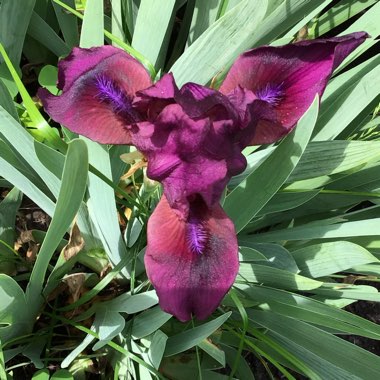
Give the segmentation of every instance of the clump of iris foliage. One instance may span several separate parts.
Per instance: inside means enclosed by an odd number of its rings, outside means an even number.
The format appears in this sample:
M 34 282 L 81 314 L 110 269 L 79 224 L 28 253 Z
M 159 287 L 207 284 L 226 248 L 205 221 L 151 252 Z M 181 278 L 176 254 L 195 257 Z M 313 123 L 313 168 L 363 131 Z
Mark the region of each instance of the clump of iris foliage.
M 100 0 L 0 0 L 0 185 L 4 195 L 0 203 L 0 379 L 25 378 L 44 379 L 100 377 L 106 379 L 253 379 L 259 362 L 269 377 L 324 379 L 377 379 L 380 375 L 380 358 L 342 339 L 346 334 L 380 340 L 380 327 L 343 309 L 358 300 L 380 302 L 375 284 L 380 279 L 380 145 L 379 137 L 380 59 L 376 38 L 380 33 L 380 2 L 375 0 L 352 1 L 276 0 L 114 0 L 104 3 Z M 251 79 L 262 85 L 252 94 L 237 78 L 249 75 L 252 63 L 231 66 L 242 52 L 264 45 L 281 46 L 294 43 L 274 75 L 269 52 L 281 50 L 263 48 L 267 58 L 258 78 Z M 28 200 L 52 218 L 47 229 L 22 231 L 16 222 Z M 314 48 L 299 55 L 308 64 L 291 77 L 277 78 L 292 65 L 297 46 Z M 211 119 L 214 126 L 223 119 L 222 133 L 202 138 L 202 150 L 189 149 Z M 197 268 L 192 277 L 175 254 L 177 248 L 193 255 L 189 263 Z M 146 132 L 153 125 L 168 130 L 170 144 Z M 324 65 L 314 65 L 319 45 L 329 46 Z M 127 81 L 139 99 L 123 94 L 119 78 Z M 272 113 L 287 101 L 287 113 L 276 119 Z M 38 75 L 38 84 L 25 85 L 31 73 Z M 214 161 L 226 162 L 226 168 L 214 167 Z M 115 54 L 118 58 L 109 66 L 107 59 Z M 328 42 L 307 42 L 318 37 Z M 25 255 L 25 240 L 32 246 Z M 177 114 L 180 107 L 187 115 Z M 199 106 L 199 98 L 208 104 Z

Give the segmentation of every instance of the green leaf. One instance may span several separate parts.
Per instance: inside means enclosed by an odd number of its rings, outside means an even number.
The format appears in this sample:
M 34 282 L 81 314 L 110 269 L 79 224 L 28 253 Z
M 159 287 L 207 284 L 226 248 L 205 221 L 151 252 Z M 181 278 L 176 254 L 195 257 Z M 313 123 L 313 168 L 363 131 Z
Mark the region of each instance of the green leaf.
M 99 341 L 93 346 L 93 350 L 95 351 L 101 348 L 120 333 L 122 332 L 125 326 L 125 319 L 117 312 L 108 308 L 107 305 L 101 305 L 97 312 L 93 325 L 99 337 Z
M 251 311 L 250 316 L 254 322 L 269 330 L 269 336 L 283 344 L 289 342 L 292 346 L 296 345 L 301 349 L 297 352 L 290 347 L 286 347 L 301 360 L 304 360 L 304 354 L 311 353 L 315 359 L 314 363 L 307 363 L 322 379 L 350 378 L 354 376 L 361 379 L 372 379 L 377 378 L 380 372 L 380 358 L 358 347 L 304 322 L 301 322 L 294 319 L 269 312 L 259 311 Z M 333 378 L 331 372 L 327 377 L 326 373 L 334 368 Z M 329 366 L 326 370 L 325 362 Z
M 38 77 L 38 81 L 41 86 L 47 88 L 52 94 L 57 95 L 58 91 L 57 87 L 58 73 L 58 68 L 54 66 L 50 65 L 45 65 L 41 70 Z
M 238 288 L 244 296 L 260 303 L 259 308 L 265 310 L 270 310 L 274 313 L 278 313 L 287 316 L 323 327 L 327 327 L 343 333 L 358 335 L 367 337 L 373 339 L 380 339 L 380 327 L 374 323 L 351 313 L 312 298 L 286 291 L 282 289 L 276 289 L 268 287 L 256 285 L 237 285 Z M 248 310 L 248 315 L 252 310 Z
M 3 44 L 9 55 L 10 59 L 14 65 L 18 66 L 20 61 L 25 37 L 28 26 L 36 0 L 25 0 L 21 2 L 12 0 L 2 0 L 0 4 L 0 43 Z
M 20 336 L 28 332 L 30 325 L 30 316 L 25 297 L 25 295 L 23 291 L 14 279 L 4 274 L 0 274 L 0 304 L 2 305 L 0 311 L 0 339 L 3 345 L 16 336 Z
M 318 244 L 295 250 L 292 254 L 303 275 L 315 278 L 321 277 L 347 270 L 352 267 L 359 265 L 370 263 L 379 261 L 370 252 L 358 245 L 349 242 L 339 241 L 334 242 Z
M 77 18 L 73 15 L 67 12 L 61 7 L 57 3 L 52 2 L 57 19 L 65 41 L 67 45 L 71 48 L 79 45 L 79 40 L 78 25 Z M 75 0 L 61 0 L 66 4 L 75 9 Z
M 150 347 L 148 353 L 150 359 L 153 366 L 157 369 L 159 369 L 160 364 L 163 357 L 166 345 L 167 339 L 168 339 L 167 335 L 160 330 L 157 330 L 153 336 Z
M 102 46 L 104 43 L 104 38 L 103 31 L 104 27 L 103 8 L 103 1 L 99 0 L 87 0 L 86 5 L 81 32 L 80 41 L 80 47 L 85 48 L 89 48 L 95 46 Z
M 63 369 L 59 369 L 52 375 L 51 380 L 74 380 L 74 378 L 72 374 L 67 370 Z
M 281 191 L 274 195 L 269 201 L 257 214 L 257 216 L 289 210 L 298 207 L 314 198 L 319 192 L 319 190 L 315 190 L 313 191 L 298 191 L 290 192 Z
M 275 194 L 293 171 L 301 157 L 309 140 L 313 128 L 315 124 L 318 112 L 318 99 L 316 98 L 310 108 L 300 120 L 297 126 L 282 142 L 268 158 L 236 188 L 227 197 L 224 206 L 226 212 L 234 222 L 237 232 L 241 231 Z
M 264 16 L 267 5 L 267 0 L 250 1 L 248 0 L 243 0 L 229 12 L 208 28 L 182 55 L 176 62 L 171 69 L 178 85 L 180 86 L 186 82 L 193 82 L 205 84 L 222 69 L 231 64 L 234 59 L 242 52 L 252 46 L 254 31 L 259 31 L 258 25 Z
M 124 32 L 123 27 L 123 17 L 122 0 L 113 0 L 111 4 L 112 8 L 111 20 L 112 30 L 112 34 L 118 38 L 122 40 L 125 40 Z
M 368 73 L 363 76 L 358 82 L 353 83 L 351 87 L 347 88 L 339 97 L 335 99 L 334 105 L 330 104 L 330 108 L 325 110 L 318 121 L 316 133 L 313 139 L 318 141 L 330 139 L 333 139 L 339 135 L 365 108 L 366 106 L 378 96 L 378 91 L 374 90 L 380 86 L 380 66 L 377 66 Z
M 58 149 L 65 153 L 66 149 L 66 144 L 61 140 L 57 131 L 50 127 L 42 116 L 21 80 L 17 72 L 13 66 L 3 46 L 0 43 L 0 53 L 3 58 L 12 77 L 19 91 L 32 123 L 33 128 L 29 130 L 35 137 L 41 141 L 45 141 L 53 147 Z
M 62 238 L 69 228 L 75 217 L 81 204 L 87 184 L 88 162 L 88 155 L 85 143 L 80 140 L 73 140 L 69 145 L 62 178 L 62 182 L 53 217 L 37 258 L 36 262 L 33 268 L 26 292 L 27 302 L 29 306 L 29 312 L 31 316 L 36 315 L 44 300 L 42 296 L 43 283 L 50 260 Z
M 45 368 L 46 369 L 42 369 L 34 373 L 32 380 L 49 380 L 50 378 L 50 374 L 49 370 Z
M 255 264 L 241 263 L 238 276 L 238 281 L 243 281 L 251 283 L 257 283 L 282 289 L 297 290 L 311 290 L 320 287 L 323 283 L 306 277 L 289 272 L 284 270 L 263 265 L 256 263 Z
M 129 314 L 133 314 L 138 312 L 143 311 L 157 304 L 158 302 L 158 298 L 155 291 L 153 290 L 130 296 L 130 294 L 124 294 L 115 298 L 107 303 L 107 308 L 110 310 L 120 312 L 124 312 Z
M 9 148 L 0 140 L 0 146 L 2 149 L 0 153 L 0 176 L 6 179 L 20 190 L 43 209 L 47 214 L 52 215 L 54 208 L 54 202 L 30 179 L 24 174 L 23 170 L 13 164 L 13 160 L 9 160 L 9 157 L 4 156 L 6 152 Z M 1 119 L 1 109 L 0 112 L 0 121 Z M 6 149 L 3 149 L 5 145 Z
M 66 44 L 56 33 L 49 25 L 46 21 L 35 12 L 33 12 L 28 28 L 28 34 L 52 52 L 58 57 L 67 55 L 70 51 L 70 48 Z
M 258 263 L 262 265 L 267 265 L 275 268 L 282 269 L 296 274 L 300 271 L 294 259 L 287 249 L 280 245 L 274 244 L 261 244 L 249 243 L 248 246 L 253 249 L 261 253 L 265 257 L 265 261 Z
M 230 316 L 231 312 L 222 315 L 212 320 L 201 325 L 188 330 L 168 338 L 167 344 L 165 352 L 165 356 L 170 356 L 187 350 L 188 349 L 193 347 L 198 344 L 218 329 Z
M 226 364 L 225 352 L 222 350 L 215 344 L 206 339 L 205 339 L 199 343 L 198 346 L 200 348 L 204 351 L 223 366 L 225 368 Z
M 171 30 L 174 20 L 174 7 L 176 3 L 176 0 L 167 0 L 163 2 L 160 2 L 148 0 L 141 0 L 133 35 L 132 46 L 150 60 L 156 68 L 161 68 L 165 61 L 166 53 L 168 47 Z
M 0 77 L 0 106 L 4 108 L 16 121 L 20 121 L 17 113 L 16 108 L 11 95 L 4 83 Z
M 344 22 L 350 19 L 365 9 L 376 3 L 377 0 L 365 0 L 359 1 L 345 0 L 341 0 L 318 18 L 316 26 L 316 38 L 326 33 L 332 29 L 338 26 Z
M 132 328 L 132 333 L 133 338 L 138 339 L 146 336 L 154 332 L 167 322 L 172 317 L 170 314 L 163 312 L 159 306 L 145 311 L 138 315 L 133 319 Z
M 320 239 L 324 239 L 361 236 L 377 236 L 380 218 L 376 218 L 372 219 L 341 223 L 337 223 L 330 225 L 312 225 L 310 226 L 306 225 L 276 231 L 246 236 L 241 242 L 243 245 L 245 241 L 256 242 L 272 242 L 286 240 L 297 240 Z
M 17 188 L 13 188 L 7 195 L 0 203 L 0 240 L 4 242 L 10 246 L 13 246 L 16 237 L 14 228 L 15 228 L 16 215 L 21 204 L 22 198 L 22 194 Z
M 206 30 L 216 21 L 218 13 L 220 6 L 223 2 L 223 0 L 212 1 L 208 1 L 196 0 L 193 15 L 187 40 L 187 46 L 189 46 Z
M 343 141 L 335 140 L 333 141 L 318 141 L 310 143 L 296 168 L 287 180 L 287 183 L 328 175 L 345 172 L 376 160 L 380 158 L 380 141 Z
M 88 187 L 89 199 L 87 203 L 89 212 L 89 216 L 94 227 L 112 264 L 117 265 L 123 259 L 130 257 L 131 253 L 127 250 L 120 231 L 117 211 L 116 206 L 114 189 L 111 187 L 95 174 L 90 173 Z M 105 177 L 112 182 L 112 172 L 109 152 L 106 145 L 101 145 L 88 139 L 81 137 L 86 143 L 89 153 L 89 164 L 93 167 Z M 126 266 L 121 271 L 124 277 L 130 277 L 130 272 L 131 262 L 129 261 Z
M 288 30 L 290 26 L 302 19 L 320 5 L 320 2 L 308 0 L 288 0 L 283 2 L 264 18 L 269 3 L 265 0 L 252 1 L 248 0 L 242 0 L 234 7 L 205 31 L 184 53 L 176 62 L 172 68 L 177 84 L 181 85 L 189 81 L 204 84 L 208 83 L 213 77 L 230 66 L 237 56 L 250 48 L 270 43 Z

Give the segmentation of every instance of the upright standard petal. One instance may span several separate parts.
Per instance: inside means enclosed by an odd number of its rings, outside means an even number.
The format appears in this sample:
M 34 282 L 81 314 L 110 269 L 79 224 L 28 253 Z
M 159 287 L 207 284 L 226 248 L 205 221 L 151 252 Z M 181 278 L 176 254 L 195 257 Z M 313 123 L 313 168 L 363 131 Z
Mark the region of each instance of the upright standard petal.
M 133 107 L 132 103 L 136 92 L 151 85 L 151 80 L 148 73 L 141 63 L 122 50 L 111 46 L 104 46 L 88 49 L 74 48 L 70 55 L 59 62 L 59 72 L 58 87 L 63 93 L 59 96 L 54 96 L 45 89 L 40 89 L 38 94 L 42 101 L 46 111 L 51 117 L 73 131 L 101 143 L 114 144 L 131 144 L 131 138 L 128 126 L 140 120 L 139 115 Z
M 367 33 L 362 32 L 334 38 L 305 41 L 279 47 L 266 46 L 251 50 L 241 55 L 234 63 L 221 86 L 220 91 L 229 96 L 231 100 L 244 114 L 246 128 L 253 129 L 251 144 L 271 143 L 289 133 L 311 104 L 316 94 L 322 95 L 333 70 L 356 48 L 368 37 Z M 245 102 L 245 110 L 241 110 L 241 104 L 236 103 L 236 92 L 240 88 L 245 90 L 245 99 L 251 97 L 251 102 Z M 262 102 L 259 107 L 256 103 L 258 99 Z
M 212 207 L 219 199 L 231 176 L 243 171 L 246 165 L 246 160 L 241 151 L 238 139 L 239 127 L 234 120 L 236 114 L 230 114 L 221 101 L 204 97 L 195 101 L 188 95 L 179 95 L 164 107 L 157 117 L 147 122 L 139 123 L 133 131 L 133 143 L 148 157 L 148 177 L 161 182 L 164 186 L 164 192 L 171 206 L 186 215 L 189 209 L 188 198 L 197 194 L 201 195 L 208 207 Z M 149 105 L 144 98 L 144 106 L 154 109 L 161 106 L 161 99 L 154 98 Z M 226 97 L 224 101 L 228 103 L 231 108 L 231 112 L 235 112 Z
M 183 219 L 172 209 L 164 195 L 148 222 L 148 243 L 145 259 L 147 273 L 158 294 L 161 308 L 165 311 L 174 315 L 181 321 L 188 321 L 193 316 L 199 319 L 205 319 L 217 308 L 221 301 L 232 285 L 238 272 L 238 248 L 235 230 L 233 224 L 228 218 L 219 204 L 209 209 L 200 197 L 194 197 L 190 203 L 190 211 L 187 219 Z
M 175 88 L 171 91 L 166 92 L 160 97 L 160 88 L 167 88 L 171 83 L 171 76 L 166 76 L 163 84 L 159 82 L 150 88 L 138 93 L 138 100 L 135 104 L 138 109 L 144 109 L 150 117 L 150 121 L 139 123 L 133 130 L 133 142 L 148 158 L 148 176 L 163 183 L 165 194 L 171 206 L 186 215 L 189 208 L 188 198 L 197 194 L 201 195 L 208 208 L 218 202 L 223 191 L 231 176 L 243 171 L 247 163 L 241 152 L 238 135 L 240 130 L 237 113 L 227 97 L 216 91 L 194 84 L 187 84 L 180 90 Z M 168 97 L 169 92 L 172 96 Z

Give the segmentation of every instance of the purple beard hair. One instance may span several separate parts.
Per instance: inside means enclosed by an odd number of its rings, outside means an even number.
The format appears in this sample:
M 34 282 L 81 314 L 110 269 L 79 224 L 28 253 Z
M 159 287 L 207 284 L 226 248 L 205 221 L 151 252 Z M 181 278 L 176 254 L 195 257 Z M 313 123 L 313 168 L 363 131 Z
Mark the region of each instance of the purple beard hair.
M 98 89 L 98 93 L 96 94 L 96 98 L 111 105 L 113 111 L 117 114 L 128 120 L 130 122 L 135 122 L 139 120 L 137 113 L 133 110 L 131 101 L 121 88 L 111 79 L 102 74 L 98 74 L 95 78 L 96 84 L 96 88 Z
M 193 253 L 202 254 L 205 250 L 206 246 L 209 236 L 207 229 L 203 222 L 195 216 L 190 216 L 187 227 L 187 239 L 190 249 Z
M 283 83 L 277 84 L 268 84 L 264 87 L 256 91 L 256 96 L 260 99 L 267 102 L 271 105 L 275 106 L 279 104 L 279 103 L 283 98 L 284 96 Z

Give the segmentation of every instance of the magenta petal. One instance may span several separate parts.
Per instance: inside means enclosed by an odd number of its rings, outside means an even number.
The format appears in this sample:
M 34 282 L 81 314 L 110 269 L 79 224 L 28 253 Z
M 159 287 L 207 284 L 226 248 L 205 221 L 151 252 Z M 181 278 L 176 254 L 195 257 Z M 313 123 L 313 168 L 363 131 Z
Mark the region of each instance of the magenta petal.
M 148 276 L 157 291 L 161 308 L 165 311 L 174 315 L 181 321 L 189 321 L 193 315 L 199 319 L 205 319 L 217 308 L 221 301 L 232 285 L 238 272 L 238 248 L 234 226 L 219 205 L 215 205 L 212 209 L 208 209 L 199 199 L 192 203 L 188 220 L 182 220 L 169 205 L 164 196 L 148 221 L 148 244 L 145 257 L 145 262 Z
M 237 120 L 238 115 L 235 108 L 228 98 L 218 91 L 193 83 L 186 83 L 178 93 L 175 99 L 178 104 L 180 104 L 188 116 L 195 118 L 201 117 L 206 115 L 214 120 Z M 239 127 L 236 122 L 234 126 Z
M 137 148 L 145 154 L 149 161 L 147 174 L 152 179 L 162 182 L 164 187 L 164 192 L 171 206 L 186 215 L 188 211 L 188 198 L 199 194 L 209 207 L 218 202 L 223 191 L 232 175 L 245 169 L 246 162 L 238 144 L 233 143 L 232 122 L 228 120 L 213 121 L 206 114 L 199 118 L 193 119 L 187 115 L 179 104 L 171 104 L 166 107 L 153 122 L 139 123 L 133 134 L 132 139 Z
M 102 143 L 115 144 L 127 144 L 132 143 L 128 126 L 139 120 L 139 116 L 132 106 L 133 97 L 138 90 L 150 86 L 151 82 L 149 74 L 139 62 L 122 50 L 109 46 L 104 46 L 88 49 L 74 48 L 71 54 L 59 63 L 59 77 L 58 86 L 62 91 L 61 96 L 54 96 L 44 89 L 40 89 L 39 95 L 48 114 L 55 120 L 75 132 Z
M 165 75 L 153 85 L 146 89 L 138 92 L 136 98 L 134 102 L 135 107 L 142 113 L 146 114 L 149 119 L 153 119 L 168 105 L 174 103 L 174 98 L 179 91 L 175 83 L 173 75 L 170 73 Z
M 247 122 L 247 128 L 255 128 L 256 132 L 250 144 L 258 144 L 274 142 L 289 132 L 308 108 L 317 94 L 321 96 L 333 71 L 344 59 L 369 36 L 365 33 L 354 33 L 346 36 L 327 39 L 305 41 L 279 47 L 266 46 L 251 50 L 243 54 L 235 61 L 221 87 L 219 91 L 230 96 L 239 87 L 252 92 L 255 97 L 265 102 L 273 112 L 267 110 L 260 111 L 267 115 L 265 119 L 259 113 L 255 118 L 248 102 L 246 112 L 252 116 L 248 119 L 253 120 L 253 125 Z M 257 123 L 257 119 L 265 121 Z

